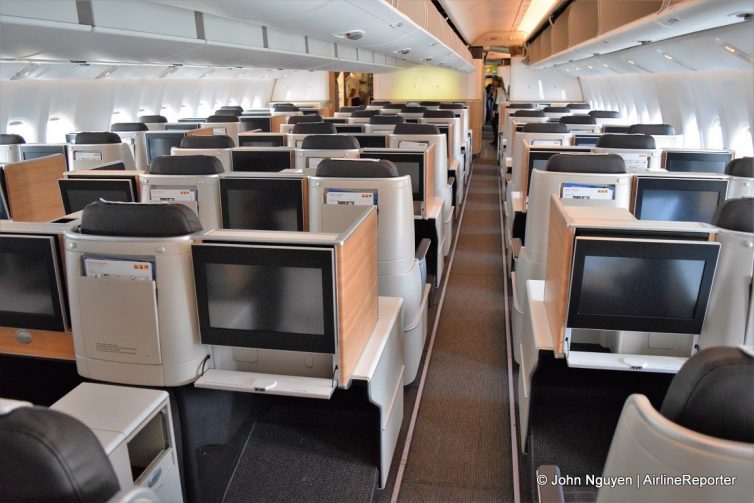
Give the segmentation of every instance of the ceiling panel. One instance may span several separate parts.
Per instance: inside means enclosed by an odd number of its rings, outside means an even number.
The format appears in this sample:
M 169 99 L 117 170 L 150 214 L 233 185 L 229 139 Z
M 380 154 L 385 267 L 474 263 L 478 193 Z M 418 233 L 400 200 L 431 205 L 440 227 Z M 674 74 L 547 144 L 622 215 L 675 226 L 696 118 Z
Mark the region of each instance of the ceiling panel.
M 480 42 L 486 37 L 487 41 L 492 36 L 496 36 L 498 40 L 502 37 L 506 38 L 514 34 L 516 21 L 519 14 L 519 10 L 524 9 L 529 2 L 522 0 L 439 0 L 443 8 L 467 42 L 473 45 L 489 45 Z

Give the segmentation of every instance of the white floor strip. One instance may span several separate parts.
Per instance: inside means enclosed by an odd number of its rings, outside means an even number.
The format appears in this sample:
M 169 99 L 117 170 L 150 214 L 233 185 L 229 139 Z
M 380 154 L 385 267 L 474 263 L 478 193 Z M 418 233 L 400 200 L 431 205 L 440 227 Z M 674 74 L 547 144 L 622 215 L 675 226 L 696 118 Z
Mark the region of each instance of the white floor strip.
M 504 278 L 503 277 L 504 291 L 505 325 L 505 332 L 507 359 L 507 363 L 510 423 L 511 427 L 511 457 L 513 476 L 513 490 L 515 503 L 520 503 L 521 499 L 520 488 L 520 472 L 518 460 L 518 435 L 517 430 L 516 399 L 513 380 L 513 356 L 510 327 L 510 308 L 508 298 L 508 284 L 509 272 L 507 269 L 507 259 L 505 247 L 502 194 L 502 177 L 498 168 L 498 196 L 500 216 L 501 232 L 501 242 Z
M 422 397 L 429 365 L 439 322 L 443 307 L 448 281 L 451 273 L 458 241 L 468 198 L 468 193 L 473 176 L 474 168 L 472 164 L 464 195 L 463 202 L 453 243 L 449 258 L 449 261 L 442 284 L 441 294 L 436 313 L 425 360 L 423 365 L 416 399 L 414 405 L 400 462 L 398 469 L 391 499 L 391 503 L 397 503 L 403 476 L 407 462 L 419 409 Z

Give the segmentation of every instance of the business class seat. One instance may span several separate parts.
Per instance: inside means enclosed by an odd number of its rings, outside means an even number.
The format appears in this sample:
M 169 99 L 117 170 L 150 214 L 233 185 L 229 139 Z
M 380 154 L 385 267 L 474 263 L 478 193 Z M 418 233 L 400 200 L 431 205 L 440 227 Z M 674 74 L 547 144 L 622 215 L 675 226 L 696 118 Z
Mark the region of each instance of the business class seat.
M 0 133 L 0 163 L 8 163 L 20 161 L 20 154 L 18 145 L 27 143 L 21 135 L 16 134 Z
M 399 115 L 403 117 L 408 121 L 411 120 L 417 120 L 423 117 L 423 115 L 429 108 L 422 106 L 405 106 L 400 110 Z
M 726 167 L 725 172 L 730 178 L 728 196 L 729 198 L 754 197 L 754 157 L 744 157 L 731 160 Z
M 309 229 L 314 232 L 328 231 L 328 222 L 350 207 L 338 206 L 336 201 L 328 202 L 328 192 L 333 191 L 376 192 L 378 212 L 378 295 L 404 298 L 403 309 L 404 357 L 406 368 L 404 384 L 410 384 L 416 378 L 426 337 L 428 300 L 430 288 L 426 283 L 426 270 L 425 257 L 430 243 L 425 238 L 416 249 L 415 244 L 411 182 L 408 175 L 400 176 L 394 164 L 386 160 L 371 161 L 363 160 L 324 160 L 317 166 L 316 175 L 309 178 Z
M 221 115 L 236 116 L 238 117 L 242 115 L 243 111 L 241 110 L 230 109 L 226 109 L 220 108 L 222 109 L 215 110 L 214 115 Z
M 659 169 L 661 160 L 655 137 L 644 134 L 602 134 L 598 139 L 593 152 L 604 153 L 615 153 L 624 157 L 627 171 L 635 173 L 642 173 L 649 169 Z
M 596 119 L 597 124 L 602 126 L 607 125 L 621 125 L 624 121 L 621 114 L 617 111 L 597 110 L 592 110 L 588 112 L 588 115 Z
M 427 111 L 431 110 L 439 110 L 440 105 L 441 103 L 437 101 L 420 101 L 418 106 L 425 107 Z
M 129 145 L 135 162 L 135 166 L 137 170 L 148 170 L 148 165 L 146 149 L 146 137 L 144 132 L 149 130 L 148 126 L 144 123 L 140 122 L 124 122 L 111 124 L 110 131 L 118 134 L 121 138 L 122 142 Z
M 532 103 L 510 103 L 505 107 L 508 109 L 534 109 L 537 107 Z
M 716 237 L 721 246 L 719 258 L 704 326 L 699 342 L 702 348 L 713 346 L 733 346 L 743 344 L 754 347 L 754 270 L 754 198 L 739 198 L 725 200 L 718 207 L 711 223 L 720 229 Z
M 579 113 L 587 113 L 591 110 L 591 106 L 589 104 L 585 103 L 569 103 L 566 107 L 571 110 L 579 110 Z
M 578 114 L 576 115 L 568 115 L 560 117 L 559 123 L 566 125 L 570 131 L 584 131 L 596 133 L 598 132 L 597 120 L 594 118 L 587 115 L 582 115 Z
M 358 158 L 360 155 L 360 147 L 359 143 L 355 137 L 347 135 L 325 134 L 310 134 L 303 138 L 300 148 L 296 149 L 295 154 L 295 168 L 303 170 L 308 175 L 314 175 L 317 163 L 326 158 Z
M 453 201 L 453 186 L 448 177 L 448 162 L 446 138 L 435 125 L 423 124 L 408 124 L 402 123 L 396 125 L 393 133 L 389 138 L 391 148 L 401 148 L 402 142 L 427 142 L 434 147 L 435 154 L 434 173 L 435 196 L 443 201 L 443 207 L 442 216 L 443 226 L 440 246 L 443 256 L 447 256 L 450 250 L 452 238 L 452 225 L 454 212 Z M 456 166 L 455 172 L 459 171 Z
M 396 124 L 402 124 L 406 122 L 405 118 L 399 115 L 391 114 L 384 114 L 380 115 L 377 115 L 370 117 L 368 122 L 365 126 L 365 133 L 388 132 L 392 132 Z
M 635 481 L 629 485 L 603 486 L 598 492 L 597 503 L 646 501 L 723 502 L 749 502 L 754 491 L 754 429 L 751 424 L 754 413 L 754 394 L 751 387 L 754 380 L 754 354 L 750 348 L 713 347 L 701 351 L 689 359 L 674 377 L 658 412 L 645 396 L 636 394 L 628 397 L 621 413 L 603 471 L 603 477 L 633 476 Z M 712 477 L 711 483 L 668 483 L 667 477 Z M 729 478 L 727 483 L 721 480 L 720 476 Z
M 181 140 L 180 147 L 171 147 L 171 155 L 176 156 L 194 156 L 198 155 L 211 156 L 215 157 L 220 160 L 225 172 L 232 172 L 232 150 L 236 145 L 231 137 L 227 135 L 192 135 L 186 136 Z
M 465 157 L 466 153 L 466 141 L 463 135 L 463 125 L 460 117 L 456 117 L 455 113 L 450 110 L 439 110 L 428 109 L 418 121 L 421 124 L 443 125 L 449 127 L 448 136 L 449 167 L 452 171 L 454 162 L 457 161 L 459 166 L 456 171 L 456 194 L 455 199 L 458 204 L 462 201 L 464 193 L 463 190 L 468 176 L 467 169 L 471 167 L 466 161 Z
M 528 311 L 528 299 L 526 293 L 526 280 L 544 280 L 547 258 L 550 204 L 553 195 L 559 196 L 565 205 L 629 208 L 631 189 L 631 175 L 627 174 L 623 159 L 616 154 L 556 154 L 550 158 L 544 171 L 535 169 L 531 175 L 524 242 L 518 255 L 512 279 L 514 307 L 511 311 L 514 357 L 518 363 L 520 356 L 522 338 L 528 335 L 523 333 L 525 316 Z M 599 186 L 614 185 L 614 198 L 600 199 L 583 198 L 573 199 L 566 196 L 560 192 L 566 184 Z
M 380 110 L 380 114 L 395 115 L 399 113 L 406 105 L 398 103 L 390 103 L 382 106 Z
M 627 134 L 646 134 L 654 137 L 658 148 L 667 148 L 682 147 L 683 135 L 676 135 L 674 127 L 667 124 L 634 124 L 629 127 Z
M 167 118 L 161 115 L 142 115 L 137 117 L 137 121 L 146 124 L 149 130 L 165 130 L 164 124 L 168 122 Z
M 206 124 L 203 125 L 204 128 L 211 128 L 213 131 L 213 135 L 226 135 L 230 137 L 237 146 L 238 142 L 238 134 L 245 130 L 246 124 L 239 121 L 241 117 L 229 115 L 210 115 L 206 120 Z
M 83 170 L 95 168 L 110 162 L 121 161 L 127 170 L 136 170 L 135 161 L 130 146 L 122 142 L 120 136 L 113 132 L 78 132 L 74 138 L 74 143 L 68 145 L 67 152 L 69 169 L 72 171 L 77 170 Z
M 544 112 L 540 110 L 533 110 L 523 109 L 521 110 L 517 110 L 509 115 L 503 126 L 503 140 L 508 149 L 512 144 L 513 134 L 515 130 L 515 123 L 548 122 Z
M 195 212 L 180 204 L 115 203 L 99 201 L 90 204 L 83 210 L 80 226 L 65 233 L 66 276 L 77 370 L 82 377 L 112 383 L 164 387 L 181 386 L 193 382 L 199 375 L 201 364 L 210 352 L 200 343 L 191 256 L 192 234 L 202 231 L 202 225 Z
M 303 140 L 309 135 L 333 135 L 337 133 L 337 129 L 333 123 L 320 121 L 318 122 L 302 122 L 296 123 L 290 131 L 287 139 L 289 147 L 296 148 L 301 148 Z
M 293 125 L 301 123 L 320 123 L 324 121 L 320 115 L 302 115 L 298 116 L 289 116 L 286 123 Z
M 358 110 L 350 113 L 350 115 L 347 119 L 349 124 L 368 124 L 371 117 L 376 116 L 380 114 L 380 109 L 366 109 L 364 110 Z
M 226 106 L 221 106 L 219 110 L 229 110 L 239 112 L 239 115 L 244 112 L 244 110 L 242 106 L 236 105 L 224 105 Z
M 273 112 L 299 112 L 300 108 L 296 106 L 291 103 L 277 103 L 273 105 Z
M 542 110 L 546 117 L 551 118 L 559 118 L 573 113 L 571 109 L 567 107 L 563 106 L 545 106 Z
M 214 156 L 182 153 L 181 155 L 159 156 L 153 162 L 149 173 L 140 176 L 140 202 L 160 201 L 182 203 L 197 214 L 204 230 L 222 229 L 222 220 L 219 184 L 219 175 L 226 170 L 219 159 Z M 180 149 L 184 152 L 193 150 L 191 149 Z

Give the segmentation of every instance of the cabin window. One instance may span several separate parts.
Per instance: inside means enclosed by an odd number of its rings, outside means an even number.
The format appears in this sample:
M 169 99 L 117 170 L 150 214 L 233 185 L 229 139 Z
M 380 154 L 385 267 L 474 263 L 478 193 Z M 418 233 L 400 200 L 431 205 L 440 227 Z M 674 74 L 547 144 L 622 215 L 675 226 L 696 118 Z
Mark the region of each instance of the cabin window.
M 751 126 L 748 124 L 742 124 L 738 129 L 731 143 L 730 147 L 735 153 L 735 157 L 749 157 L 754 155 L 754 139 L 752 136 Z
M 37 138 L 36 132 L 33 126 L 29 122 L 22 120 L 12 120 L 7 123 L 6 132 L 10 134 L 17 134 L 23 137 L 27 143 L 31 143 L 36 142 Z
M 720 149 L 724 148 L 723 132 L 721 126 L 719 119 L 716 119 L 712 124 L 709 129 L 707 133 L 707 141 L 705 147 L 707 148 Z
M 700 148 L 702 144 L 699 126 L 695 115 L 691 115 L 689 119 L 685 123 L 683 128 L 684 142 L 684 146 L 688 148 Z
M 75 126 L 70 120 L 62 116 L 53 116 L 48 119 L 46 130 L 46 143 L 65 143 L 66 141 L 65 134 L 75 131 Z

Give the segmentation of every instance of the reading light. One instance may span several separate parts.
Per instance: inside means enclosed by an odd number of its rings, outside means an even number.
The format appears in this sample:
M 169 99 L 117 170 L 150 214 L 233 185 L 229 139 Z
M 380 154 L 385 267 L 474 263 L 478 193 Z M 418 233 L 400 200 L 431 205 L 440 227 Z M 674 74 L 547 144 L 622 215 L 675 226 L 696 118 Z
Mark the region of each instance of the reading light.
M 412 49 L 408 48 L 404 48 L 402 49 L 394 50 L 393 52 L 397 54 L 406 55 L 410 53 Z

